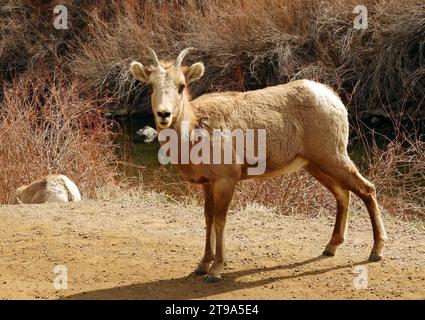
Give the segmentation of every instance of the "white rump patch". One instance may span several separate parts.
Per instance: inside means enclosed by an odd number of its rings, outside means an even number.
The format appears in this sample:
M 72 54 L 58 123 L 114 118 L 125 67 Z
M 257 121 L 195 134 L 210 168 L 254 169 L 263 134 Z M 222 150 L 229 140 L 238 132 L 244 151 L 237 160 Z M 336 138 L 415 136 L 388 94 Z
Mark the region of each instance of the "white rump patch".
M 66 176 L 63 175 L 61 176 L 65 184 L 71 195 L 72 199 L 72 201 L 76 202 L 77 201 L 81 201 L 81 195 L 78 188 L 75 183 Z
M 338 109 L 341 108 L 345 110 L 347 110 L 346 109 L 344 105 L 338 96 L 331 90 L 324 85 L 320 83 L 309 80 L 304 80 L 304 82 L 316 96 L 317 100 L 320 104 L 325 105 L 331 105 Z

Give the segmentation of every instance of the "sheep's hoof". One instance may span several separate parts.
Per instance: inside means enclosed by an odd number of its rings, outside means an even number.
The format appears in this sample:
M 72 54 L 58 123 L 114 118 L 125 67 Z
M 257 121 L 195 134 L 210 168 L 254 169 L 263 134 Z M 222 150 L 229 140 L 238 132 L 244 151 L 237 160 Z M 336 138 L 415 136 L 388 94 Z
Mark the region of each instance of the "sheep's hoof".
M 212 283 L 216 283 L 220 281 L 221 281 L 222 278 L 221 275 L 207 275 L 204 280 L 204 282 L 209 284 Z
M 382 256 L 378 254 L 374 253 L 372 253 L 369 257 L 368 261 L 373 262 L 377 262 L 382 260 Z
M 330 249 L 325 249 L 322 254 L 324 256 L 329 257 L 333 257 L 335 254 L 336 253 L 329 250 Z
M 193 274 L 197 276 L 203 276 L 207 274 L 208 272 L 199 268 L 198 266 L 194 271 Z

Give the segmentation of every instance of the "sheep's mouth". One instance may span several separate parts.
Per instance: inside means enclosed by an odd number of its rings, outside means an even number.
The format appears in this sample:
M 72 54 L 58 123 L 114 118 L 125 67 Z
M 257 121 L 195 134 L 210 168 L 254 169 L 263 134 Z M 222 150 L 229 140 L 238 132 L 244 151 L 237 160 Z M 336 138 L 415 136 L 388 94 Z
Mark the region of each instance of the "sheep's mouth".
M 163 121 L 159 121 L 159 127 L 162 128 L 168 128 L 170 126 L 171 122 L 172 121 L 167 121 L 161 120 Z

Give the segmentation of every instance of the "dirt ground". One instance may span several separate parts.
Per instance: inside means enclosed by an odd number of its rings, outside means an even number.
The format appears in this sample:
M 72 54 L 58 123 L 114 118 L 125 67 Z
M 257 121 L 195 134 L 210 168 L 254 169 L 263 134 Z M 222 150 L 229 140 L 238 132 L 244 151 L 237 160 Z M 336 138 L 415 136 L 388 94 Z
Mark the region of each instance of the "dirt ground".
M 204 239 L 204 225 L 202 209 L 196 206 L 173 204 L 159 196 L 133 201 L 100 202 L 86 201 L 75 204 L 0 206 L 0 298 L 5 299 L 235 299 L 425 299 L 425 230 L 411 224 L 385 217 L 389 240 L 384 261 L 368 264 L 367 259 L 372 243 L 371 227 L 365 211 L 351 215 L 347 241 L 332 259 L 319 256 L 331 235 L 334 219 L 330 217 L 312 218 L 284 216 L 272 211 L 254 207 L 230 215 L 228 219 L 226 240 L 228 263 L 221 283 L 204 284 L 201 277 L 190 275 L 202 255 Z M 55 265 L 65 265 L 68 273 L 68 290 L 56 290 L 53 285 Z M 355 285 L 359 279 L 354 269 L 357 265 L 367 271 L 367 289 Z

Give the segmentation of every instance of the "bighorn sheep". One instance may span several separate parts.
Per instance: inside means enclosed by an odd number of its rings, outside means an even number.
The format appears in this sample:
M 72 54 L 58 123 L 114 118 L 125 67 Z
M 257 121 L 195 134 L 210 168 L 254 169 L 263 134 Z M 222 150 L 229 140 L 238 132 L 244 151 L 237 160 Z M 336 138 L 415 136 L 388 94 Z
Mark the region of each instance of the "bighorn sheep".
M 374 242 L 369 261 L 379 261 L 382 257 L 382 250 L 387 238 L 377 201 L 374 185 L 361 175 L 347 153 L 349 126 L 346 108 L 337 95 L 328 86 L 308 80 L 298 80 L 285 84 L 247 92 L 232 92 L 205 94 L 191 101 L 188 89 L 189 84 L 201 78 L 204 73 L 204 66 L 200 61 L 188 67 L 181 65 L 184 58 L 193 48 L 188 48 L 182 51 L 174 62 L 159 60 L 153 49 L 147 48 L 155 64 L 148 66 L 132 61 L 130 68 L 133 76 L 151 87 L 151 104 L 159 135 L 164 128 L 171 128 L 179 132 L 181 121 L 189 121 L 191 128 L 240 128 L 267 129 L 266 171 L 261 177 L 278 176 L 296 171 L 303 168 L 333 193 L 337 204 L 336 220 L 331 239 L 324 249 L 323 256 L 333 256 L 337 248 L 345 240 L 350 191 L 353 192 L 363 200 L 369 213 L 373 230 Z M 205 282 L 220 281 L 225 259 L 224 254 L 224 230 L 228 208 L 237 182 L 251 177 L 247 174 L 248 164 L 178 164 L 179 173 L 189 181 L 203 185 L 205 199 L 204 210 L 206 225 L 206 239 L 204 255 L 195 271 L 199 275 L 206 275 Z M 213 248 L 215 235 L 215 253 Z
M 146 126 L 141 129 L 140 129 L 135 133 L 137 134 L 143 138 L 144 143 L 150 143 L 154 141 L 157 137 L 158 133 L 156 132 L 158 131 L 153 128 L 149 126 Z
M 74 182 L 64 175 L 48 175 L 35 181 L 28 185 L 19 187 L 16 191 L 14 196 L 12 199 L 12 204 L 36 204 L 52 202 L 75 202 L 81 200 L 81 196 L 77 186 L 76 186 Z

